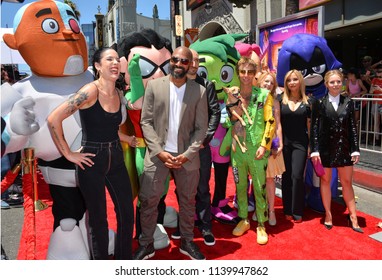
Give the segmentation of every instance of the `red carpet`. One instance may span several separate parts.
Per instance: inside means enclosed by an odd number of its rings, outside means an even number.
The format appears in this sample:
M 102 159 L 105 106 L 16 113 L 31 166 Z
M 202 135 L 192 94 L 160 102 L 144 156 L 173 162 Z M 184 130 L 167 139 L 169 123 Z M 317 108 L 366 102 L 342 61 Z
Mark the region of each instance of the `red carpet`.
M 306 210 L 303 223 L 297 224 L 285 220 L 283 215 L 281 199 L 276 198 L 276 208 L 277 224 L 274 228 L 267 225 L 267 231 L 269 235 L 269 241 L 267 245 L 257 245 L 256 240 L 256 222 L 251 222 L 251 229 L 241 237 L 235 237 L 231 234 L 233 227 L 213 221 L 213 232 L 217 240 L 215 245 L 211 247 L 205 245 L 199 231 L 195 229 L 195 241 L 209 260 L 250 260 L 254 259 L 269 260 L 382 260 L 382 243 L 370 238 L 369 235 L 382 230 L 376 227 L 379 220 L 375 217 L 358 212 L 359 223 L 366 233 L 361 234 L 354 232 L 347 224 L 345 207 L 337 203 L 333 203 L 334 228 L 329 231 L 324 228 L 322 214 L 317 213 L 308 208 Z M 52 229 L 52 223 L 51 207 L 45 210 L 36 212 L 36 259 L 40 260 L 46 258 L 49 239 Z M 184 260 L 189 259 L 179 252 L 179 240 L 171 240 L 170 247 L 156 251 L 155 260 L 177 259 Z M 39 182 L 39 198 L 51 205 L 51 201 L 46 183 L 40 177 Z M 26 258 L 26 229 L 23 230 L 17 259 L 22 260 Z M 167 199 L 167 205 L 177 207 L 172 184 Z M 230 171 L 228 181 L 227 193 L 232 199 L 235 189 Z M 112 203 L 109 203 L 109 227 L 115 229 L 115 222 Z M 167 229 L 169 236 L 175 229 Z M 134 239 L 134 249 L 139 245 Z M 251 212 L 248 217 L 253 217 Z

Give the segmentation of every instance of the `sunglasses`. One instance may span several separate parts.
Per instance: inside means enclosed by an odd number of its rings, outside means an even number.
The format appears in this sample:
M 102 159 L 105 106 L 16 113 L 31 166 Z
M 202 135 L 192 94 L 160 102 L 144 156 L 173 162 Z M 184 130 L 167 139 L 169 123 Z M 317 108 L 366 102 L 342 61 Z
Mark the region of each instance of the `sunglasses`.
M 179 62 L 181 62 L 182 65 L 188 65 L 190 63 L 189 59 L 180 58 L 172 56 L 170 60 L 171 60 L 172 63 L 177 64 Z
M 243 75 L 247 74 L 248 75 L 255 75 L 256 74 L 256 70 L 239 70 L 239 73 Z
M 158 68 L 161 70 L 164 75 L 166 75 L 170 72 L 169 69 L 169 59 L 165 61 L 160 65 L 158 65 L 154 62 L 147 58 L 141 55 L 139 61 L 139 66 L 141 71 L 141 75 L 143 79 L 145 79 L 149 78 L 157 72 Z

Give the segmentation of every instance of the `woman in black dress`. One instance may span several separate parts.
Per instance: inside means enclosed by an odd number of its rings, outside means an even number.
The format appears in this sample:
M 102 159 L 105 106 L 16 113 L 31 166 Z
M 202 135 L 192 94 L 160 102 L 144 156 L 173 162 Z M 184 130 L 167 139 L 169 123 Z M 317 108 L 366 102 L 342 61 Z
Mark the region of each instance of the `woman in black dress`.
M 331 70 L 326 73 L 325 78 L 325 84 L 328 90 L 328 94 L 321 99 L 313 103 L 312 112 L 311 138 L 310 145 L 312 153 L 311 156 L 313 164 L 322 163 L 325 171 L 324 175 L 320 177 L 320 188 L 323 205 L 325 209 L 325 217 L 324 226 L 329 230 L 333 227 L 331 209 L 331 193 L 330 184 L 332 172 L 332 167 L 337 168 L 342 187 L 343 197 L 349 212 L 348 220 L 351 227 L 356 232 L 363 233 L 363 230 L 359 227 L 356 214 L 356 209 L 354 191 L 352 187 L 352 183 L 353 165 L 359 161 L 359 146 L 355 119 L 354 104 L 350 97 L 341 95 L 343 76 L 339 70 Z
M 305 204 L 305 187 L 303 179 L 308 152 L 309 137 L 308 134 L 310 127 L 310 106 L 308 102 L 308 98 L 305 93 L 305 85 L 303 77 L 300 71 L 296 70 L 290 70 L 285 76 L 284 80 L 285 90 L 282 96 L 281 107 L 281 123 L 283 134 L 283 154 L 286 171 L 282 174 L 282 197 L 284 213 L 287 220 L 292 220 L 297 223 L 302 222 L 303 212 Z

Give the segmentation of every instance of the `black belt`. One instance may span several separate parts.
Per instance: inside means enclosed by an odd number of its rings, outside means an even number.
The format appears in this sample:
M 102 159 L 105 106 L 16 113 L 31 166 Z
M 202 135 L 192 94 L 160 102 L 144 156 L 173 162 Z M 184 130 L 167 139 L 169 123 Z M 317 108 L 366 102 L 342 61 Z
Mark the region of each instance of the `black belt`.
M 102 149 L 114 147 L 118 147 L 120 144 L 120 140 L 118 139 L 110 142 L 98 142 L 86 141 L 82 141 L 81 144 L 82 146 L 98 148 Z

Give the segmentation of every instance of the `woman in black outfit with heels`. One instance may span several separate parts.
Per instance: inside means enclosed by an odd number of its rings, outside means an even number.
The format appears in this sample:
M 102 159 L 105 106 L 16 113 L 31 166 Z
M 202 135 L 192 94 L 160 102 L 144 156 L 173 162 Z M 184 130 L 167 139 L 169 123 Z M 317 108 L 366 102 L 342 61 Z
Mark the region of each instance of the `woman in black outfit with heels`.
M 305 92 L 305 85 L 303 77 L 299 70 L 293 69 L 286 73 L 284 80 L 285 87 L 282 96 L 282 100 L 280 104 L 280 115 L 283 134 L 283 154 L 285 166 L 285 171 L 282 175 L 282 193 L 283 209 L 286 219 L 297 223 L 301 223 L 303 219 L 304 208 L 305 204 L 305 186 L 303 180 L 305 167 L 308 153 L 310 122 L 310 110 L 309 99 Z
M 313 102 L 312 115 L 310 146 L 312 152 L 311 156 L 313 164 L 322 163 L 325 173 L 320 179 L 321 184 L 320 188 L 323 205 L 325 209 L 325 216 L 324 225 L 329 231 L 333 226 L 331 208 L 331 193 L 330 184 L 332 172 L 332 167 L 337 168 L 342 187 L 343 197 L 349 212 L 348 219 L 349 224 L 355 232 L 363 233 L 363 230 L 359 227 L 356 214 L 356 209 L 354 191 L 352 185 L 353 165 L 359 161 L 359 146 L 357 132 L 357 128 L 355 120 L 354 103 L 349 97 L 341 95 L 343 76 L 339 70 L 329 70 L 325 76 L 325 82 L 328 92 L 322 99 Z
M 116 82 L 119 77 L 121 66 L 118 54 L 113 48 L 105 48 L 95 51 L 93 58 L 93 67 L 96 74 L 96 80 L 83 86 L 80 90 L 54 110 L 48 117 L 48 124 L 53 140 L 63 155 L 70 161 L 76 164 L 77 168 L 78 184 L 85 201 L 89 219 L 88 223 L 90 236 L 89 241 L 92 258 L 98 260 L 109 259 L 108 244 L 109 246 L 106 194 L 105 185 L 113 202 L 117 223 L 117 233 L 114 248 L 114 259 L 121 260 L 132 259 L 132 239 L 134 220 L 132 193 L 129 176 L 124 162 L 122 149 L 120 141 L 127 141 L 131 147 L 136 145 L 136 139 L 132 136 L 125 135 L 119 129 L 126 117 L 126 107 L 122 93 L 116 87 Z M 73 152 L 66 141 L 63 131 L 63 121 L 78 110 L 82 127 L 82 150 Z

